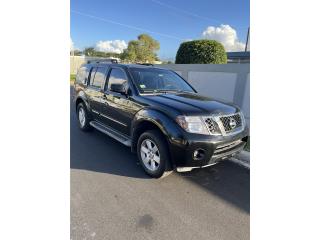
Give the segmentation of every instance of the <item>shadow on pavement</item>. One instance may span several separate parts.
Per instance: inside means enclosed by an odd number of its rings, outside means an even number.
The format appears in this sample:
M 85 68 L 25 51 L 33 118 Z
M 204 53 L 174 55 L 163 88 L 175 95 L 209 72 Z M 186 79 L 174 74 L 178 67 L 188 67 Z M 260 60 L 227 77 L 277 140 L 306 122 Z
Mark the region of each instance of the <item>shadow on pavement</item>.
M 179 173 L 180 176 L 188 179 L 188 180 L 201 186 L 208 191 L 233 204 L 248 213 L 250 212 L 250 171 L 235 164 L 229 161 L 225 161 L 216 165 L 209 167 L 201 169 L 195 169 L 190 172 L 183 173 Z
M 82 132 L 78 129 L 72 129 L 74 128 L 71 124 L 70 161 L 70 167 L 73 169 L 80 169 L 93 171 L 124 176 L 138 178 L 149 178 L 138 164 L 138 160 L 135 154 L 131 153 L 130 148 L 127 147 L 105 135 L 95 130 L 86 133 Z

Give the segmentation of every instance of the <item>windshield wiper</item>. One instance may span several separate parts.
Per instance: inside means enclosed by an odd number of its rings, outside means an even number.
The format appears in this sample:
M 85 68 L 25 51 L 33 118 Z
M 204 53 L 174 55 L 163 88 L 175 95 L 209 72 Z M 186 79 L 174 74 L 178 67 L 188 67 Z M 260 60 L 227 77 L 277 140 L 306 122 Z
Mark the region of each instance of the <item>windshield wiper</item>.
M 180 92 L 184 90 L 170 89 L 155 89 L 154 92 L 162 92 L 160 93 L 164 92 L 162 93 L 176 92 Z
M 145 90 L 142 92 L 147 93 L 167 93 L 171 90 L 159 89 L 155 89 L 153 90 Z
M 175 92 L 179 93 L 188 92 L 184 90 L 179 90 L 175 89 L 177 90 L 171 89 L 155 89 L 153 90 L 146 90 L 143 92 L 148 93 L 173 93 L 171 92 L 177 93 Z
M 153 92 L 155 93 L 159 93 L 157 92 L 162 93 L 168 93 L 168 90 L 164 89 L 154 89 Z

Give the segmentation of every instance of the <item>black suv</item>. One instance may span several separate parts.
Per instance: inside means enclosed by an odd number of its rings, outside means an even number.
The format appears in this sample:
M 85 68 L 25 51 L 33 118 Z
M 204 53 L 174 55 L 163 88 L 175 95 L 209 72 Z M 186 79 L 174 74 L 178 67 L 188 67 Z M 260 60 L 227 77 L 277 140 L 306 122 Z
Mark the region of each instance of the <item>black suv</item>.
M 173 71 L 150 66 L 134 64 L 99 63 L 83 64 L 77 74 L 75 85 L 75 94 L 74 98 L 80 129 L 86 131 L 94 128 L 106 134 L 131 148 L 132 152 L 136 152 L 143 168 L 149 175 L 156 178 L 167 175 L 173 170 L 182 171 L 189 171 L 194 168 L 204 167 L 215 164 L 220 161 L 234 155 L 242 150 L 247 140 L 248 130 L 245 124 L 245 119 L 239 108 L 234 105 L 199 95 L 193 87 L 179 75 Z

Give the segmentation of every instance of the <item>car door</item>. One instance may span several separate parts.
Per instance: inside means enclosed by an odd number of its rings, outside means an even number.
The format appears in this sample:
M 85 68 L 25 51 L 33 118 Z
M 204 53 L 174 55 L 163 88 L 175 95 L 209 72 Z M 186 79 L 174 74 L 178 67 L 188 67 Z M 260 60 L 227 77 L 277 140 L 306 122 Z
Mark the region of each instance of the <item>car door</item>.
M 101 115 L 105 124 L 120 132 L 121 133 L 129 136 L 130 134 L 131 123 L 135 113 L 142 107 L 134 101 L 131 95 L 130 90 L 128 95 L 123 94 L 111 91 L 110 87 L 112 83 L 117 84 L 127 84 L 128 88 L 130 89 L 132 86 L 129 81 L 127 74 L 122 68 L 116 67 L 112 67 L 109 72 L 107 81 L 106 82 L 104 90 L 104 97 L 102 101 L 102 106 Z
M 106 78 L 106 72 L 107 68 L 105 67 L 94 67 L 91 71 L 90 80 L 87 89 L 86 93 L 88 98 L 89 104 L 91 108 L 93 117 L 96 120 L 101 120 L 100 112 L 101 110 L 101 98 L 102 98 L 104 94 L 102 88 Z

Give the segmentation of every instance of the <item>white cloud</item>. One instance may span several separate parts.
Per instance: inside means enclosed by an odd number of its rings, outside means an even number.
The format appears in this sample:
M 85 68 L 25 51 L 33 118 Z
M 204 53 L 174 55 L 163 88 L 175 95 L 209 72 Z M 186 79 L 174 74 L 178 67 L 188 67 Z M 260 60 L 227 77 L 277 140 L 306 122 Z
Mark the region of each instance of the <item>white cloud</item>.
M 222 24 L 220 27 L 209 26 L 202 34 L 202 38 L 203 37 L 207 39 L 212 39 L 217 41 L 224 45 L 226 51 L 243 51 L 246 45 L 238 40 L 236 30 L 231 27 L 231 26 Z
M 100 41 L 96 43 L 96 45 L 95 49 L 98 51 L 107 52 L 118 53 L 122 53 L 124 49 L 128 48 L 127 47 L 127 43 L 123 40 L 111 40 L 107 41 Z

